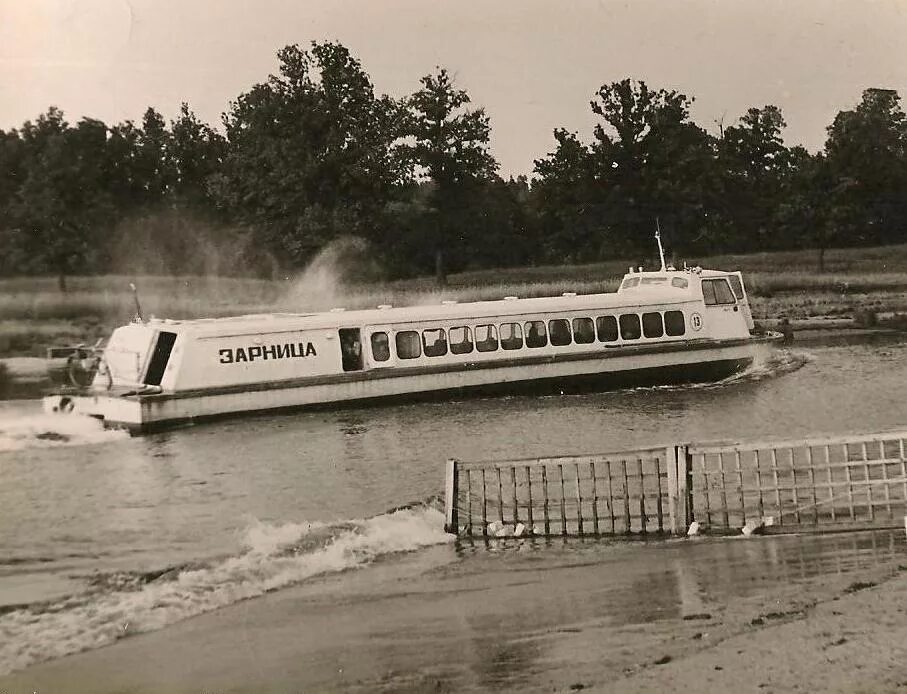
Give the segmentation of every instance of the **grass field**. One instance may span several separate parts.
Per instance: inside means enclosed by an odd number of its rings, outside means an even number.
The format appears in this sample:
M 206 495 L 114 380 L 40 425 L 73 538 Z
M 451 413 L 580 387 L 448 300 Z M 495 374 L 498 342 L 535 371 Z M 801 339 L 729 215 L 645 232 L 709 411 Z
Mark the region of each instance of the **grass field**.
M 338 270 L 319 266 L 316 271 L 281 280 L 217 277 L 128 277 L 114 275 L 70 278 L 68 293 L 59 292 L 55 278 L 12 278 L 0 280 L 0 355 L 41 355 L 46 345 L 94 341 L 133 316 L 135 310 L 129 282 L 137 283 L 144 314 L 173 318 L 207 317 L 260 312 L 304 312 L 335 307 L 360 308 L 381 304 L 410 305 L 436 303 L 448 299 L 463 301 L 499 298 L 506 295 L 540 296 L 572 291 L 582 294 L 614 290 L 629 264 L 625 260 L 584 265 L 535 267 L 465 272 L 449 276 L 447 288 L 438 289 L 430 277 L 372 285 L 358 284 L 349 273 L 344 277 Z M 826 272 L 818 273 L 816 251 L 778 252 L 691 259 L 704 267 L 744 271 L 756 317 L 800 318 L 818 315 L 849 315 L 859 310 L 907 311 L 907 245 L 877 248 L 830 250 L 825 255 Z

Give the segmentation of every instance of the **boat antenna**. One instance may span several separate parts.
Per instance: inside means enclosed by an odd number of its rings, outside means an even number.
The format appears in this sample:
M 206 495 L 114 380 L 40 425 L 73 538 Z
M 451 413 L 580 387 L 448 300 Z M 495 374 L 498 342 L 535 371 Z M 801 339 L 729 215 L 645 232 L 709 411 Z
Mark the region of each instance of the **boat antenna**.
M 130 282 L 129 286 L 132 292 L 135 306 L 135 314 L 133 318 L 133 322 L 144 322 L 143 314 L 138 295 L 138 291 L 135 283 Z
M 656 229 L 655 238 L 657 242 L 659 252 L 661 267 L 662 272 L 666 271 L 666 266 L 665 262 L 664 251 L 661 240 L 660 230 L 660 226 L 658 218 L 656 218 Z

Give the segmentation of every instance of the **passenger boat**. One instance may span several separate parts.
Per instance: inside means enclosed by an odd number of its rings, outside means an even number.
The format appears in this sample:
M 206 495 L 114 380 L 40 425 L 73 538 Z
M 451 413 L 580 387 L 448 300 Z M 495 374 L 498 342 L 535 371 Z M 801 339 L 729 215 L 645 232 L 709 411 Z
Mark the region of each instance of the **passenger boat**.
M 301 314 L 269 314 L 193 320 L 139 320 L 116 329 L 99 354 L 92 378 L 86 387 L 64 389 L 44 399 L 45 411 L 82 413 L 102 419 L 109 425 L 144 431 L 172 424 L 240 413 L 418 396 L 537 391 L 558 393 L 626 386 L 716 381 L 740 372 L 753 362 L 756 343 L 777 337 L 752 334 L 753 323 L 741 273 L 692 268 L 674 269 L 663 264 L 659 271 L 630 268 L 616 292 L 536 298 L 507 297 L 498 300 L 411 307 L 380 306 L 369 310 L 343 310 Z

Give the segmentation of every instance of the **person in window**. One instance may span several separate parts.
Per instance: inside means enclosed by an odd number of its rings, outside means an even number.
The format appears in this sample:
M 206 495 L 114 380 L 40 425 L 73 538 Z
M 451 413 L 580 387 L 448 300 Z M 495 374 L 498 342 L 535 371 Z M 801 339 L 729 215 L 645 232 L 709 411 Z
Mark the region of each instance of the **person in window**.
M 546 338 L 542 323 L 538 321 L 532 321 L 528 323 L 527 328 L 526 344 L 530 347 L 534 347 L 543 346 L 546 342 Z
M 390 354 L 389 339 L 386 333 L 381 332 L 372 334 L 371 340 L 372 342 L 372 350 L 375 361 L 388 361 Z

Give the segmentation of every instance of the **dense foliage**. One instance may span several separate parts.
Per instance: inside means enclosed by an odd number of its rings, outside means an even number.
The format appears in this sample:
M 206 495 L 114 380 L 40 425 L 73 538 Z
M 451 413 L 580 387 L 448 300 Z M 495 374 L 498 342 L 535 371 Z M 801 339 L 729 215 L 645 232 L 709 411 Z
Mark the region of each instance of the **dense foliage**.
M 436 273 L 440 282 L 451 269 L 651 257 L 653 230 L 658 223 L 670 249 L 688 258 L 705 253 L 897 243 L 907 241 L 907 120 L 894 90 L 867 89 L 855 109 L 840 112 L 828 127 L 825 150 L 815 154 L 783 144 L 784 117 L 775 105 L 753 108 L 714 136 L 690 120 L 691 97 L 627 79 L 601 86 L 589 104 L 599 122 L 589 142 L 561 128 L 554 131 L 554 149 L 536 161 L 531 177 L 503 180 L 489 146 L 491 123 L 483 108 L 475 108 L 443 67 L 421 78 L 421 89 L 402 100 L 376 94 L 367 72 L 343 45 L 328 42 L 278 51 L 278 71 L 231 102 L 219 130 L 199 120 L 186 104 L 170 124 L 151 107 L 140 121 L 109 125 L 87 117 L 72 125 L 56 107 L 0 137 L 0 275 L 55 273 L 64 289 L 66 275 L 116 271 L 178 273 L 272 274 L 300 267 L 331 242 L 352 237 L 367 241 L 374 262 L 392 276 Z

